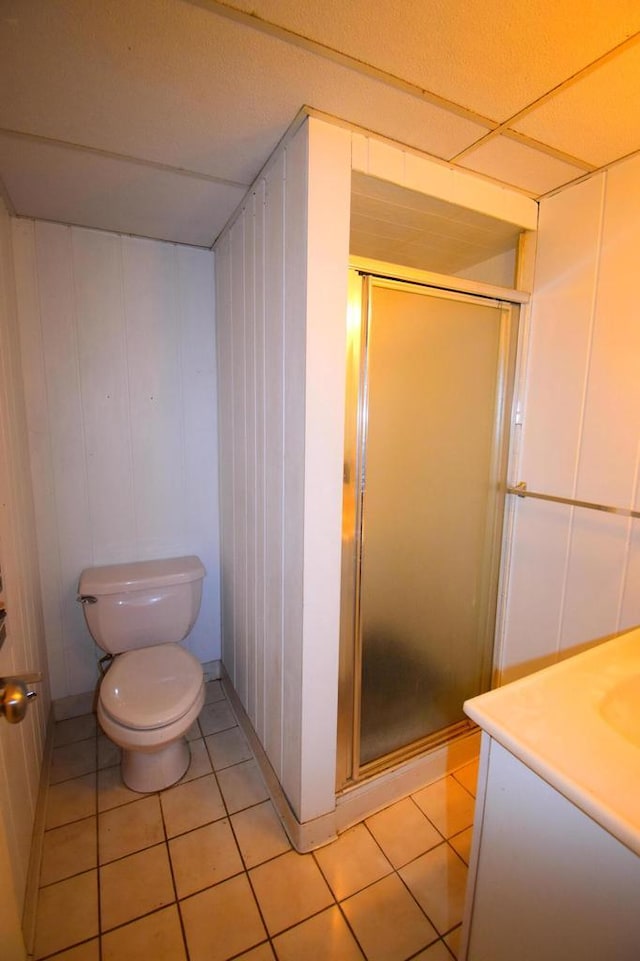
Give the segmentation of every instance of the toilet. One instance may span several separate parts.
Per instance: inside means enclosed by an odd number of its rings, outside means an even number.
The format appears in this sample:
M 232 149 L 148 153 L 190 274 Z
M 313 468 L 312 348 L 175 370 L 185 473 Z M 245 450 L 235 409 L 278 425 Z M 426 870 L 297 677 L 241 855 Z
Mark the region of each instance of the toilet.
M 122 776 L 126 785 L 134 791 L 144 793 L 159 791 L 178 781 L 189 767 L 190 753 L 185 734 L 199 714 L 204 702 L 204 678 L 201 663 L 179 644 L 192 629 L 199 612 L 205 567 L 197 556 L 173 558 L 86 568 L 80 576 L 78 591 L 88 628 L 97 645 L 113 658 L 101 682 L 97 710 L 98 721 L 105 734 L 122 749 Z

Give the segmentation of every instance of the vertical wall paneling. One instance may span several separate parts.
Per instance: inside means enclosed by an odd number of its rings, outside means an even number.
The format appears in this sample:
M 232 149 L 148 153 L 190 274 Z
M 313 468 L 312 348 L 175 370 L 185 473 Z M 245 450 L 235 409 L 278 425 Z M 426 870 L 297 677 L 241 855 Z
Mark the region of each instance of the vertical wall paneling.
M 233 587 L 235 564 L 234 523 L 234 508 L 233 433 L 234 424 L 233 383 L 233 359 L 231 317 L 231 274 L 230 235 L 226 234 L 216 248 L 216 318 L 218 386 L 219 454 L 220 522 L 220 577 L 222 636 L 222 656 L 229 674 L 233 679 L 235 671 Z
M 307 209 L 308 179 L 308 138 L 297 136 L 289 143 L 285 151 L 284 204 L 284 316 L 283 321 L 284 383 L 283 566 L 283 653 L 282 676 L 283 719 L 302 718 L 303 685 L 302 666 L 305 639 L 303 635 L 303 559 L 304 517 L 305 391 L 307 291 L 307 240 L 308 222 L 299 215 Z M 301 725 L 288 725 L 283 742 L 283 756 L 284 788 L 296 809 L 301 810 Z
M 127 336 L 123 306 L 123 287 L 121 246 L 118 236 L 96 232 L 85 235 L 73 245 L 78 348 L 79 358 L 82 429 L 77 428 L 85 448 L 92 555 L 97 544 L 114 559 L 127 542 L 128 532 L 135 528 L 136 522 L 131 452 L 132 442 L 128 415 L 129 393 L 126 358 Z M 109 511 L 113 489 L 120 491 L 118 511 Z
M 256 555 L 255 578 L 256 593 L 255 621 L 256 643 L 255 680 L 256 702 L 253 722 L 259 735 L 263 740 L 266 727 L 265 683 L 266 583 L 265 550 L 266 509 L 265 504 L 266 489 L 265 478 L 265 466 L 267 457 L 266 442 L 266 425 L 265 310 L 265 249 L 266 245 L 265 228 L 266 185 L 264 180 L 260 180 L 255 189 L 254 276 L 254 306 L 255 310 L 254 341 L 256 453 L 255 472 L 256 496 L 255 502 L 256 516 L 255 545 Z
M 256 529 L 257 525 L 256 504 L 257 499 L 256 470 L 255 328 L 256 322 L 255 295 L 255 195 L 252 191 L 247 198 L 246 211 L 244 219 L 244 308 L 245 360 L 245 442 L 246 502 L 246 653 L 247 660 L 246 681 L 246 700 L 248 716 L 255 722 L 256 710 Z
M 78 573 L 92 560 L 92 546 L 87 465 L 84 452 L 86 435 L 82 405 L 77 317 L 76 278 L 74 267 L 72 228 L 46 223 L 36 223 L 36 253 L 39 293 L 41 344 L 47 393 L 47 412 L 51 443 L 49 472 L 55 500 L 58 531 L 57 548 L 59 599 L 65 679 L 65 691 L 52 691 L 54 698 L 61 693 L 78 693 L 91 689 L 95 675 L 95 648 L 87 639 L 82 612 L 76 601 Z M 44 581 L 49 573 L 41 566 L 41 577 Z M 65 536 L 60 536 L 60 527 L 65 523 Z
M 14 258 L 19 313 L 22 365 L 37 540 L 40 569 L 48 572 L 47 577 L 39 577 L 44 621 L 46 625 L 47 657 L 50 685 L 53 694 L 67 690 L 62 621 L 59 561 L 57 538 L 58 534 L 55 505 L 55 494 L 51 473 L 51 444 L 44 359 L 40 321 L 40 301 L 36 259 L 35 226 L 33 221 L 13 220 Z
M 199 553 L 207 567 L 201 615 L 187 645 L 203 661 L 219 655 L 218 508 L 216 497 L 217 447 L 215 405 L 216 383 L 212 253 L 61 225 L 22 221 L 14 226 L 14 243 L 23 368 L 42 591 L 53 696 L 58 697 L 90 691 L 95 684 L 97 655 L 76 600 L 78 575 L 84 566 L 189 553 Z
M 45 678 L 38 686 L 39 697 L 33 702 L 23 723 L 15 726 L 0 721 L 0 829 L 6 837 L 8 856 L 3 863 L 6 884 L 14 888 L 16 905 L 23 907 L 46 721 L 49 710 L 49 694 L 35 531 L 35 517 L 29 480 L 29 457 L 18 329 L 11 227 L 7 212 L 0 201 L 0 564 L 7 615 L 7 636 L 0 653 L 0 675 L 40 670 Z
M 175 250 L 171 245 L 156 246 L 144 241 L 128 238 L 123 240 L 124 267 L 123 288 L 126 307 L 127 367 L 132 442 L 134 495 L 136 504 L 136 529 L 143 556 L 152 557 L 168 556 L 170 545 L 180 541 L 185 517 L 182 483 L 183 456 L 182 420 L 181 342 L 177 298 L 177 276 Z M 162 507 L 171 504 L 171 509 L 164 517 Z
M 640 327 L 637 316 L 637 251 L 640 240 L 640 158 L 636 157 L 607 171 L 603 218 L 592 356 L 586 397 L 584 430 L 581 439 L 580 471 L 577 497 L 604 503 L 629 505 L 634 495 L 639 442 L 640 396 Z
M 340 543 L 344 352 L 351 143 L 348 131 L 311 119 L 282 147 L 254 186 L 241 212 L 216 245 L 217 263 L 229 255 L 231 284 L 227 303 L 227 272 L 218 275 L 220 395 L 220 437 L 232 447 L 235 477 L 221 470 L 223 588 L 225 595 L 243 591 L 243 599 L 233 607 L 246 613 L 246 635 L 237 624 L 230 633 L 225 612 L 225 665 L 298 817 L 305 820 L 334 807 Z M 230 379 L 223 366 L 233 363 L 233 411 L 222 388 Z M 230 519 L 226 505 L 233 503 L 241 518 Z M 316 189 L 310 188 L 309 171 L 314 170 Z M 222 349 L 222 342 L 233 345 L 233 356 Z M 313 198 L 313 229 L 307 216 Z M 307 290 L 313 283 L 315 305 Z
M 576 508 L 573 519 L 559 647 L 561 651 L 570 651 L 587 641 L 609 635 L 618 630 L 619 600 L 625 564 L 625 552 L 629 519 Z
M 283 738 L 282 693 L 283 514 L 284 398 L 283 310 L 284 176 L 284 154 L 280 154 L 266 174 L 265 237 L 265 321 L 264 334 L 265 368 L 265 618 L 264 687 L 266 724 L 264 745 L 274 767 L 282 778 L 282 742 Z
M 335 797 L 342 508 L 346 355 L 347 273 L 349 235 L 351 136 L 347 130 L 311 119 L 309 127 L 308 220 L 307 277 L 304 536 L 304 590 L 301 809 L 305 821 L 331 808 Z
M 180 351 L 182 392 L 183 478 L 184 529 L 182 533 L 183 551 L 188 552 L 196 549 L 207 570 L 206 587 L 202 595 L 201 613 L 188 641 L 191 650 L 204 662 L 220 655 L 214 644 L 219 635 L 220 609 L 218 454 L 218 430 L 215 397 L 216 371 L 216 348 L 213 314 L 215 294 L 211 252 L 204 250 L 183 246 L 175 248 L 178 269 L 181 339 Z
M 534 489 L 621 507 L 637 506 L 640 445 L 640 336 L 637 320 L 634 256 L 640 242 L 640 160 L 634 158 L 542 201 L 533 305 L 520 476 Z M 514 530 L 502 677 L 516 675 L 598 639 L 637 625 L 640 620 L 640 541 L 637 522 L 616 516 L 560 506 L 519 502 Z
M 245 330 L 245 288 L 244 239 L 245 215 L 234 224 L 231 233 L 232 288 L 231 293 L 232 315 L 232 333 L 234 433 L 233 459 L 234 469 L 234 534 L 236 569 L 241 575 L 235 579 L 234 602 L 234 642 L 238 655 L 235 660 L 234 685 L 244 702 L 246 702 L 247 678 L 247 497 L 246 446 L 246 377 Z
M 526 389 L 526 416 L 524 420 L 520 473 L 532 489 L 547 490 L 566 496 L 573 496 L 578 453 L 586 371 L 589 357 L 594 299 L 596 288 L 600 214 L 604 186 L 602 175 L 590 179 L 574 188 L 575 192 L 563 191 L 541 204 L 534 288 L 531 309 L 531 328 Z M 554 438 L 554 457 L 548 456 L 550 438 Z

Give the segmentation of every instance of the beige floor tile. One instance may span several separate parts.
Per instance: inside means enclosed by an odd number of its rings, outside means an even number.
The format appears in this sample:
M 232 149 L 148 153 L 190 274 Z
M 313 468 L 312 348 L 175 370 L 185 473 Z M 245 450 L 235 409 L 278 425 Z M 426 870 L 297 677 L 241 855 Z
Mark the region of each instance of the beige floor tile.
M 50 961 L 100 961 L 100 942 L 98 937 L 65 951 L 56 954 Z
M 121 760 L 121 749 L 115 744 L 104 734 L 98 735 L 98 768 L 101 769 L 114 766 L 119 765 Z
M 202 890 L 243 871 L 243 864 L 228 820 L 225 818 L 175 838 L 168 843 L 178 898 L 183 898 Z
M 269 943 L 265 942 L 257 947 L 236 957 L 235 961 L 276 961 L 273 951 Z
M 96 738 L 69 743 L 53 749 L 49 781 L 52 785 L 68 779 L 76 778 L 96 770 L 97 764 Z
M 101 922 L 103 931 L 125 923 L 173 902 L 174 894 L 167 848 L 162 844 L 103 866 L 100 870 Z
M 98 810 L 101 812 L 142 798 L 144 795 L 130 790 L 123 782 L 119 765 L 115 767 L 109 767 L 98 771 Z
M 442 837 L 410 797 L 396 803 L 367 819 L 365 823 L 380 845 L 389 861 L 397 868 L 442 842 Z
M 105 934 L 102 940 L 102 961 L 158 961 L 186 961 L 186 955 L 177 905 L 173 905 Z
M 220 680 L 214 680 L 209 682 L 205 686 L 205 703 L 210 703 L 212 702 L 226 699 Z
M 247 868 L 254 867 L 289 850 L 291 846 L 289 841 L 271 801 L 266 801 L 233 815 L 231 819 L 238 843 Z
M 218 772 L 218 780 L 229 813 L 232 814 L 268 799 L 269 795 L 255 760 L 249 760 Z
M 279 961 L 346 961 L 364 961 L 364 957 L 350 931 L 338 907 L 333 907 L 283 933 L 273 940 Z
M 161 793 L 160 798 L 168 837 L 173 837 L 224 817 L 226 813 L 215 776 L 212 774 L 186 783 L 182 783 Z
M 44 832 L 40 881 L 41 886 L 47 885 L 79 873 L 88 871 L 97 866 L 97 840 L 96 817 L 94 816 Z
M 214 770 L 220 770 L 253 757 L 251 749 L 243 733 L 239 727 L 235 727 L 228 730 L 208 736 L 205 740 Z
M 343 902 L 342 907 L 353 930 L 369 961 L 402 961 L 438 938 L 437 934 L 399 878 L 394 874 L 377 882 L 373 885 Z
M 424 951 L 412 958 L 412 961 L 452 961 L 452 955 L 442 941 L 438 941 Z
M 462 926 L 459 926 L 445 936 L 444 940 L 453 954 L 455 958 L 459 957 L 461 945 Z
M 101 865 L 164 841 L 164 831 L 159 799 L 157 795 L 152 795 L 123 806 L 114 808 L 100 814 L 98 819 L 99 837 L 99 856 Z
M 470 795 L 451 775 L 430 785 L 413 795 L 414 800 L 443 836 L 447 838 L 471 826 L 473 822 L 474 808 L 474 800 Z
M 189 742 L 190 758 L 190 763 L 187 771 L 179 783 L 184 783 L 211 773 L 213 769 L 211 763 L 204 740 L 200 737 L 199 738 Z
M 461 922 L 463 913 L 467 871 L 466 866 L 447 844 L 443 844 L 400 869 L 399 874 L 408 886 L 416 899 L 437 929 L 443 935 Z
M 200 713 L 198 720 L 202 733 L 206 736 L 236 726 L 237 722 L 227 699 L 210 702 L 205 704 Z
M 372 836 L 363 824 L 359 824 L 344 833 L 335 841 L 314 851 L 316 859 L 337 900 L 342 900 L 390 873 L 393 868 Z
M 35 957 L 40 958 L 94 937 L 98 934 L 98 898 L 97 871 L 93 870 L 42 888 L 39 893 L 37 911 L 35 947 Z
M 72 718 L 57 722 L 55 726 L 54 737 L 54 746 L 59 746 L 94 737 L 97 732 L 97 724 L 95 715 L 91 714 L 87 714 L 79 717 Z
M 470 856 L 473 833 L 473 828 L 469 828 L 459 834 L 449 839 L 449 843 L 465 862 L 468 866 L 470 860 Z
M 223 961 L 258 944 L 266 939 L 266 933 L 246 874 L 241 874 L 180 902 L 180 906 L 188 945 L 190 961 Z
M 49 787 L 47 794 L 47 802 L 45 823 L 47 829 L 56 827 L 95 814 L 96 806 L 96 774 L 92 773 L 83 777 L 63 782 Z
M 322 910 L 333 903 L 333 897 L 311 854 L 301 855 L 293 850 L 249 871 L 250 878 L 267 927 L 272 936 Z
M 475 797 L 477 784 L 479 761 L 475 760 L 454 772 L 453 776 L 458 781 Z

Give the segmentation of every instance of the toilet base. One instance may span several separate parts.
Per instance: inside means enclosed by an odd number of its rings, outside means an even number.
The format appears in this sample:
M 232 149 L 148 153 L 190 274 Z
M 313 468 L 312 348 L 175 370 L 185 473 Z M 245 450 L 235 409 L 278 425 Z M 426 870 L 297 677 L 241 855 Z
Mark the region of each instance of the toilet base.
M 185 737 L 180 737 L 158 750 L 146 751 L 122 749 L 121 775 L 124 782 L 131 790 L 140 793 L 150 793 L 162 790 L 177 782 L 187 771 L 190 761 L 190 750 Z

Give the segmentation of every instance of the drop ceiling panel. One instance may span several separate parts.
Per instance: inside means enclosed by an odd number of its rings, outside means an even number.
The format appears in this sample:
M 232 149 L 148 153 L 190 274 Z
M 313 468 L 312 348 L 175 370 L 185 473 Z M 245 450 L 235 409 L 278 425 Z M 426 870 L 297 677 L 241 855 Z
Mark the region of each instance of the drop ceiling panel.
M 447 159 L 482 136 L 486 128 L 378 81 L 188 3 L 152 0 L 106 3 L 66 0 L 43 5 L 35 0 L 10 0 L 1 25 L 0 86 L 11 93 L 0 102 L 0 126 L 169 164 L 249 184 L 304 103 L 370 129 L 383 128 L 387 136 Z
M 597 166 L 606 164 L 640 148 L 640 45 L 639 41 L 564 89 L 514 124 L 515 129 Z
M 494 0 L 401 0 L 391 3 L 381 0 L 330 0 L 324 3 L 301 3 L 297 0 L 231 0 L 231 5 L 357 58 L 495 120 L 503 121 L 640 29 L 640 4 L 635 0 L 614 0 L 610 4 L 588 0 L 530 0 L 521 4 Z
M 120 161 L 65 148 L 24 141 L 0 135 L 0 165 L 8 193 L 17 213 L 26 216 L 87 226 L 195 245 L 210 246 L 242 198 L 245 190 L 154 169 L 147 166 Z
M 461 166 L 538 195 L 542 194 L 584 175 L 587 168 L 573 165 L 565 162 L 507 136 L 497 135 L 477 147 L 470 150 L 459 162 Z

